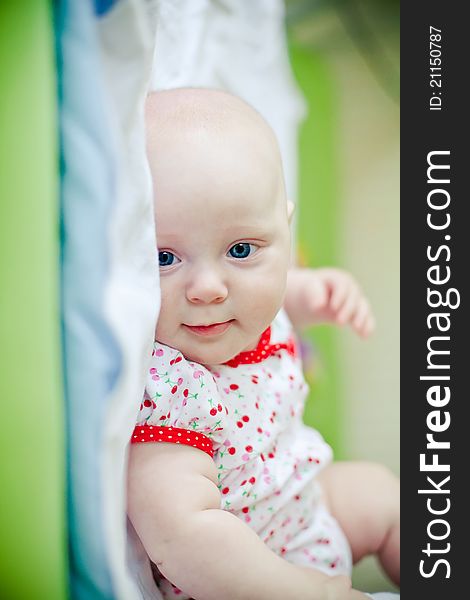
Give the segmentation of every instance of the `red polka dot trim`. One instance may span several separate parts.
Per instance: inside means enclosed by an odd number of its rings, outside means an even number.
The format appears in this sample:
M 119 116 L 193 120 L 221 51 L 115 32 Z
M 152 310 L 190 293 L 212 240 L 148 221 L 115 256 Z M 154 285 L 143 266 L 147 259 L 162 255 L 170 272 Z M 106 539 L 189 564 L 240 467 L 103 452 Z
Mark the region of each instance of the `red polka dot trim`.
M 282 350 L 286 350 L 290 355 L 295 356 L 296 352 L 295 342 L 292 338 L 286 343 L 278 343 L 272 344 L 270 343 L 271 335 L 271 327 L 268 327 L 261 336 L 256 349 L 249 351 L 241 352 L 232 359 L 223 364 L 232 367 L 236 367 L 243 364 L 254 364 L 262 362 L 274 354 L 278 354 Z
M 213 444 L 212 440 L 205 435 L 196 431 L 173 427 L 168 427 L 145 425 L 135 426 L 131 439 L 131 443 L 160 442 L 166 442 L 191 446 L 199 449 L 206 453 L 211 457 L 214 455 Z

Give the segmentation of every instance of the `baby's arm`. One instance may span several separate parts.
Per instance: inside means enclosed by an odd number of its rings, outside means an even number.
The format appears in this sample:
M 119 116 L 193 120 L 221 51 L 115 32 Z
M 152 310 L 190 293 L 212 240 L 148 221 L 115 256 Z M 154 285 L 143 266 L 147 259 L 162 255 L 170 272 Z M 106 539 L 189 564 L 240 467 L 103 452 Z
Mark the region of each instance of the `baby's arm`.
M 374 330 L 374 319 L 368 302 L 354 278 L 348 273 L 339 269 L 329 268 L 314 269 L 302 268 L 293 268 L 289 270 L 285 303 L 285 308 L 290 319 L 296 328 L 300 328 L 310 325 L 322 323 L 333 323 L 339 325 L 349 324 L 356 333 L 362 337 L 366 337 Z
M 131 444 L 128 477 L 128 514 L 150 558 L 168 580 L 197 600 L 219 600 L 224 597 L 233 600 L 285 600 L 292 597 L 298 600 L 365 600 L 366 596 L 351 589 L 348 577 L 329 577 L 315 570 L 294 566 L 273 553 L 247 525 L 230 513 L 220 509 L 220 494 L 216 484 L 217 476 L 214 464 L 208 455 L 192 447 L 163 443 Z

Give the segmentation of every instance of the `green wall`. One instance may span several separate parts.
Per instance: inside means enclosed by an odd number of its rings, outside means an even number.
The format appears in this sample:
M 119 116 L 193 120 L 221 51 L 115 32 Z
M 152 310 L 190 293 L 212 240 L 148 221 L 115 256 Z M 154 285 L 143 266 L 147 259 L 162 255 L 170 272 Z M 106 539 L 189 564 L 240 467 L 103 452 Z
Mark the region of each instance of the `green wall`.
M 336 107 L 334 88 L 329 75 L 328 68 L 322 56 L 306 46 L 290 39 L 290 57 L 295 76 L 308 105 L 308 115 L 301 127 L 299 143 L 299 173 L 298 240 L 299 263 L 313 267 L 330 266 L 337 264 L 338 203 L 336 139 L 335 125 Z M 305 414 L 305 421 L 319 430 L 334 449 L 336 458 L 341 457 L 342 449 L 340 436 L 341 422 L 341 396 L 340 373 L 335 338 L 336 334 L 333 326 L 318 326 L 306 332 L 305 337 L 312 345 L 315 353 L 306 372 L 311 391 Z
M 55 70 L 51 7 L 49 2 L 38 0 L 16 2 L 5 0 L 0 3 L 0 336 L 0 387 L 1 407 L 0 430 L 0 599 L 54 599 L 66 598 L 66 577 L 64 435 L 60 359 L 58 203 L 58 178 Z

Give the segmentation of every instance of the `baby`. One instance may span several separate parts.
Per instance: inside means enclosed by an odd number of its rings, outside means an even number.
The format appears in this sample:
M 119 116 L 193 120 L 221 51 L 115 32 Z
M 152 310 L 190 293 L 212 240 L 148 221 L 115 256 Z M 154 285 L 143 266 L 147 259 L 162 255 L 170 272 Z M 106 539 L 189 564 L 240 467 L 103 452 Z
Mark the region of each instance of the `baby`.
M 331 450 L 319 433 L 301 423 L 307 389 L 291 322 L 296 327 L 322 321 L 349 325 L 365 338 L 374 326 L 368 303 L 351 276 L 333 269 L 289 269 L 289 204 L 286 199 L 279 151 L 273 132 L 256 111 L 237 98 L 223 92 L 198 89 L 180 89 L 150 94 L 146 108 L 148 154 L 154 185 L 162 303 L 145 394 L 131 442 L 128 481 L 128 515 L 160 577 L 159 586 L 165 598 L 194 598 L 198 600 L 295 600 L 366 599 L 366 595 L 350 588 L 351 564 L 374 552 L 393 582 L 399 582 L 399 493 L 397 480 L 382 467 L 364 463 L 332 463 Z

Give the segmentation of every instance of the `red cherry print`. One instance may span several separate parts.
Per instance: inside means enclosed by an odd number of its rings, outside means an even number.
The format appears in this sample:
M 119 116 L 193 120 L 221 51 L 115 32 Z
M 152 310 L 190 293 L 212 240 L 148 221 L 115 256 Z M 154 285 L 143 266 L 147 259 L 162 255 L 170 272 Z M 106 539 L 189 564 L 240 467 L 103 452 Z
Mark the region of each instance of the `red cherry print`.
M 141 402 L 140 406 L 140 410 L 144 409 L 143 408 L 143 404 Z
M 169 363 L 171 366 L 175 363 L 175 360 L 173 359 L 171 359 Z
M 171 390 L 171 393 L 174 394 L 175 394 L 178 388 L 177 385 L 174 385 Z
M 152 408 L 156 408 L 156 404 L 153 400 L 152 403 Z
M 222 494 L 224 494 L 224 495 L 228 494 L 229 490 L 229 487 L 226 487 L 222 489 Z
M 268 457 L 272 459 L 273 457 L 274 459 L 274 453 L 270 452 L 268 455 Z
M 218 404 L 217 409 L 219 412 L 222 412 L 223 409 L 221 404 Z
M 177 356 L 174 360 L 174 362 L 175 364 L 181 361 L 182 359 L 182 357 L 181 356 Z
M 243 416 L 242 417 L 242 421 L 246 422 L 244 423 L 249 422 L 250 418 L 249 420 L 249 416 L 245 415 Z
M 143 404 L 144 404 L 145 407 L 150 407 L 152 403 L 151 404 L 151 400 L 147 399 L 146 399 Z
M 246 506 L 242 508 L 242 512 L 246 514 L 247 513 L 249 512 L 249 507 Z
M 234 455 L 236 452 L 236 448 L 234 447 L 230 447 L 229 446 L 228 451 L 230 455 Z
M 236 384 L 230 384 L 229 388 L 233 391 L 237 390 L 238 388 L 239 390 L 239 386 Z
M 210 411 L 210 413 L 213 417 L 214 416 L 217 414 L 217 410 L 216 408 L 212 408 Z
M 258 384 L 258 376 L 252 376 L 251 379 L 253 384 Z
M 243 480 L 240 484 L 240 486 L 244 486 L 247 482 L 246 478 L 245 480 Z
M 256 401 L 255 406 L 258 410 L 259 408 L 259 403 L 257 402 Z
M 255 477 L 251 477 L 249 480 L 249 483 L 253 484 L 252 485 L 256 482 L 256 478 Z
M 250 453 L 253 451 L 253 447 L 251 445 L 247 445 L 245 448 L 246 451 Z
M 189 393 L 189 389 L 185 388 L 187 389 L 184 389 L 183 394 L 184 397 L 187 398 Z
M 237 425 L 240 429 L 241 428 L 243 427 L 243 422 L 239 421 L 238 420 Z
M 261 427 L 258 427 L 257 430 L 259 434 L 260 432 L 260 435 L 263 431 Z
M 164 415 L 162 415 L 159 420 L 165 420 L 166 418 L 166 416 Z
M 325 538 L 318 538 L 316 541 L 317 544 L 328 545 L 329 545 L 330 541 L 329 539 Z

